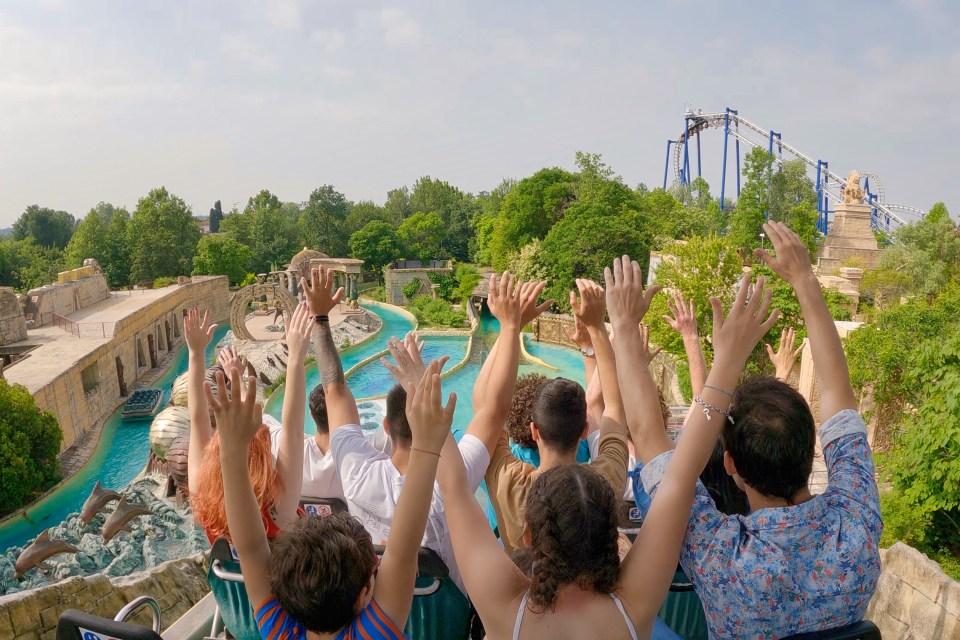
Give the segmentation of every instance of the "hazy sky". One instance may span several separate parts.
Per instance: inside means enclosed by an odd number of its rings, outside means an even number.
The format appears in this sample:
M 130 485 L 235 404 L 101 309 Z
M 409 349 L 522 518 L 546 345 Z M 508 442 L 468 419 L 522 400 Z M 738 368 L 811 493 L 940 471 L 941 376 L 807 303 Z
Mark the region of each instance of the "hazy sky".
M 572 167 L 576 149 L 599 153 L 630 184 L 662 184 L 665 141 L 681 132 L 685 106 L 712 111 L 731 106 L 761 126 L 782 131 L 785 140 L 844 175 L 852 168 L 881 175 L 888 200 L 925 208 L 940 199 L 960 214 L 960 125 L 960 9 L 950 0 L 757 2 L 617 2 L 423 1 L 386 4 L 339 0 L 195 1 L 3 0 L 0 4 L 0 227 L 10 224 L 33 202 L 82 215 L 100 200 L 132 208 L 151 187 L 164 185 L 202 214 L 219 198 L 226 210 L 266 187 L 286 201 L 303 201 L 314 187 L 330 182 L 351 199 L 385 200 L 386 192 L 428 173 L 472 192 L 492 189 L 505 177 L 522 178 L 545 166 Z M 704 134 L 704 174 L 718 193 L 722 134 Z

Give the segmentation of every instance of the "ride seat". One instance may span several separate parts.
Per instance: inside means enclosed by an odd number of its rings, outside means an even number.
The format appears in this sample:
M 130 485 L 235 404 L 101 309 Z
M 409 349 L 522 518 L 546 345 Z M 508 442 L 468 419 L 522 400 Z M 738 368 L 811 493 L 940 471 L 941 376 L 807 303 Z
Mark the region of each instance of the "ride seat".
M 470 637 L 471 623 L 471 609 L 470 602 L 450 577 L 448 567 L 434 550 L 421 546 L 418 551 L 418 569 L 411 609 L 404 632 L 411 640 L 465 640 Z M 373 545 L 377 554 L 381 559 L 385 550 L 385 545 Z
M 336 498 L 319 498 L 307 496 L 302 496 L 299 503 L 301 509 L 307 516 L 328 516 L 334 513 L 343 513 L 348 512 L 348 507 L 344 501 Z
M 260 640 L 261 636 L 258 629 L 252 607 L 248 597 L 236 552 L 232 545 L 224 538 L 218 538 L 214 541 L 211 551 L 211 561 L 207 577 L 208 582 L 217 604 L 210 636 L 216 638 L 222 626 L 237 640 Z
M 837 628 L 792 635 L 782 640 L 883 640 L 880 631 L 876 625 L 870 621 L 864 620 L 852 624 Z
M 97 616 L 74 609 L 68 609 L 60 615 L 56 630 L 56 640 L 162 640 L 160 635 L 161 625 L 161 612 L 156 600 L 148 596 L 140 596 L 121 609 L 113 620 Z M 132 614 L 143 606 L 149 606 L 153 617 L 152 629 L 126 621 Z

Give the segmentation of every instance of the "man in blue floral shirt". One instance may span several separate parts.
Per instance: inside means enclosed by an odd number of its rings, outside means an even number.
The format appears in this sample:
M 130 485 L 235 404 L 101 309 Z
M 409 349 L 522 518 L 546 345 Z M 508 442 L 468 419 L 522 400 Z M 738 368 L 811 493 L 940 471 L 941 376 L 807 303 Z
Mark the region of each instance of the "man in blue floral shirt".
M 776 251 L 775 256 L 758 249 L 757 256 L 794 287 L 803 313 L 819 384 L 821 414 L 829 417 L 818 430 L 829 479 L 827 491 L 814 497 L 807 488 L 815 450 L 814 420 L 806 401 L 793 389 L 771 377 L 745 383 L 736 390 L 722 434 L 725 469 L 746 493 L 752 509 L 748 516 L 729 516 L 719 512 L 707 491 L 698 483 L 680 561 L 703 603 L 711 639 L 771 640 L 799 633 L 844 626 L 862 619 L 880 576 L 879 539 L 883 529 L 873 463 L 864 423 L 857 411 L 842 345 L 809 262 L 809 253 L 797 235 L 782 223 L 768 222 L 763 226 Z M 644 488 L 656 499 L 656 490 L 673 453 L 662 445 L 649 443 L 637 449 L 645 465 L 640 474 Z

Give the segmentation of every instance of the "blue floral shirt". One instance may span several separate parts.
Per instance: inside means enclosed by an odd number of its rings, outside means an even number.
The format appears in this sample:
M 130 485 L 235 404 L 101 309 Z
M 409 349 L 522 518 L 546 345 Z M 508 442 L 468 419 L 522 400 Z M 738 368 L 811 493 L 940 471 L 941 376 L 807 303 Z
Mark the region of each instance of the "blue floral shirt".
M 826 421 L 818 430 L 828 472 L 828 490 L 808 501 L 791 507 L 762 509 L 746 516 L 728 516 L 720 512 L 699 480 L 681 555 L 681 564 L 703 603 L 712 639 L 771 640 L 789 635 L 842 626 L 862 619 L 877 584 L 881 569 L 878 545 L 883 527 L 871 450 L 862 418 L 854 410 L 843 410 Z M 672 454 L 672 450 L 655 458 L 640 472 L 646 489 L 653 497 Z

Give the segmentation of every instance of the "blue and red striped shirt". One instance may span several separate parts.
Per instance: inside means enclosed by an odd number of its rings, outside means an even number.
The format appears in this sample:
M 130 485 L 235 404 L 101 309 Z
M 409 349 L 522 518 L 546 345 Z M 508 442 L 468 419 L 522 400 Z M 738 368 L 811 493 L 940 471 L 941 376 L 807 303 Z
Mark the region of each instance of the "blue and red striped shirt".
M 337 640 L 405 640 L 406 636 L 403 633 L 375 601 L 371 600 L 370 604 L 365 608 L 336 636 Z M 257 625 L 264 640 L 305 640 L 306 630 L 289 616 L 275 598 L 272 597 L 260 605 L 256 613 Z

